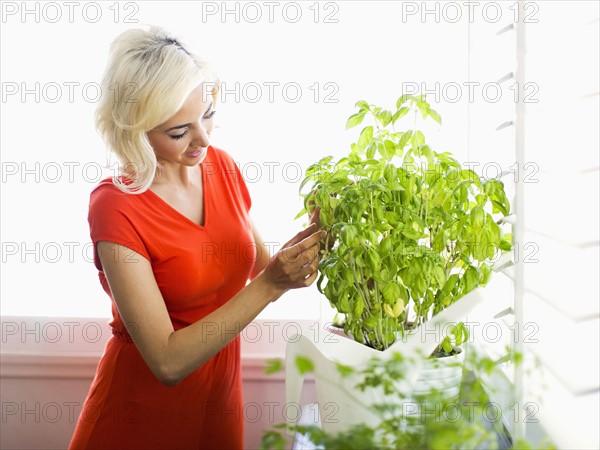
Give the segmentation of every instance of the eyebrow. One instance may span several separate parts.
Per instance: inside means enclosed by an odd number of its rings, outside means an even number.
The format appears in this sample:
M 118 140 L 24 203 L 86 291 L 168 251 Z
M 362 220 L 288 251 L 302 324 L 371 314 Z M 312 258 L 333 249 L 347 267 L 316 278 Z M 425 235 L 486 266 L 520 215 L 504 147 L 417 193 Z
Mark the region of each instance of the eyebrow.
M 172 127 L 169 128 L 163 131 L 167 132 L 172 131 L 178 129 L 187 127 L 191 125 L 191 123 L 188 123 L 186 124 L 179 125 Z M 211 102 L 206 110 L 203 114 L 203 115 L 211 109 L 213 105 L 213 103 Z

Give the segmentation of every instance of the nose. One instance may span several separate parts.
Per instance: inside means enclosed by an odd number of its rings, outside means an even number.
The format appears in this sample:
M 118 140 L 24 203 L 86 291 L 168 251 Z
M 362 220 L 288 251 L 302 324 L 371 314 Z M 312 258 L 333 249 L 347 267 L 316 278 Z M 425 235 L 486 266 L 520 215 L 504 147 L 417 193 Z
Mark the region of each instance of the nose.
M 208 147 L 210 141 L 209 139 L 210 135 L 210 131 L 205 129 L 200 123 L 199 126 L 195 128 L 193 132 L 191 141 L 189 146 L 196 147 L 204 147 L 202 148 Z

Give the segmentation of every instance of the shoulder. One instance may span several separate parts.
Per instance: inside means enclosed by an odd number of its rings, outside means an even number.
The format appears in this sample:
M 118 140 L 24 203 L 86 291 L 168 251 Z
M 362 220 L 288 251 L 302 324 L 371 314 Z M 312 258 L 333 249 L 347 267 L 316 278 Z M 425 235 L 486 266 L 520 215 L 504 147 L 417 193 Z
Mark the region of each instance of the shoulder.
M 207 175 L 215 175 L 222 182 L 229 184 L 239 184 L 242 177 L 239 164 L 229 153 L 222 149 L 217 147 L 211 146 L 212 152 L 211 156 L 202 163 L 207 170 Z
M 236 163 L 231 155 L 226 151 L 220 148 L 211 145 L 209 149 L 212 149 L 213 154 L 213 158 L 215 162 L 224 167 L 231 167 L 236 165 Z
M 114 209 L 123 209 L 129 207 L 134 207 L 136 198 L 141 194 L 136 194 L 125 192 L 115 185 L 112 177 L 107 177 L 99 182 L 92 190 L 89 197 L 90 209 L 97 210 Z M 118 177 L 125 185 L 129 184 L 124 177 Z
M 209 169 L 210 165 L 206 167 L 211 174 L 215 174 L 222 184 L 228 186 L 229 192 L 239 199 L 240 202 L 246 210 L 250 209 L 252 203 L 248 189 L 238 164 L 229 153 L 219 148 L 210 146 L 213 151 L 211 159 L 217 167 L 213 170 Z

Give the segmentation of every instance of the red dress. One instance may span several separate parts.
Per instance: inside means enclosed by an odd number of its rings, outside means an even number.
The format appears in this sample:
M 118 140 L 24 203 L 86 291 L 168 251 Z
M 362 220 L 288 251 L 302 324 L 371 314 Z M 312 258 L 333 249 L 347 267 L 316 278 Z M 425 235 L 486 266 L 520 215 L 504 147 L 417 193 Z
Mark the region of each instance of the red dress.
M 201 319 L 224 304 L 245 286 L 256 257 L 256 250 L 248 214 L 251 204 L 249 192 L 233 159 L 224 151 L 210 146 L 205 160 L 201 163 L 204 195 L 204 226 L 200 226 L 178 212 L 149 189 L 141 194 L 122 193 L 107 177 L 91 193 L 88 219 L 94 250 L 94 259 L 102 286 L 111 299 L 113 318 L 110 323 L 113 335 L 109 338 L 81 413 L 69 449 L 243 449 L 243 414 L 239 335 L 217 354 L 175 386 L 162 385 L 148 368 L 128 334 L 116 307 L 96 251 L 96 242 L 102 240 L 114 242 L 130 248 L 149 260 L 175 330 L 183 328 Z

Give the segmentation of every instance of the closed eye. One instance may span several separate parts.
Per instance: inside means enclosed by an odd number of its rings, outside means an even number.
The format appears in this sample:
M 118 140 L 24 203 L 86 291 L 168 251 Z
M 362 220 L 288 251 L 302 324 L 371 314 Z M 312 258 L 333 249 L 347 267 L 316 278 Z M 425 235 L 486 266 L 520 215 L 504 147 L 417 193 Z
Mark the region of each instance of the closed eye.
M 189 130 L 189 129 L 187 130 L 181 134 L 177 135 L 170 135 L 170 136 L 173 140 L 177 140 L 181 139 L 186 135 L 188 134 Z M 215 115 L 217 111 L 215 110 L 212 111 L 203 117 L 203 119 L 209 120 L 210 119 Z
M 179 135 L 170 135 L 171 138 L 175 140 L 178 140 L 184 137 L 189 131 L 190 130 L 186 130 L 185 132 Z

